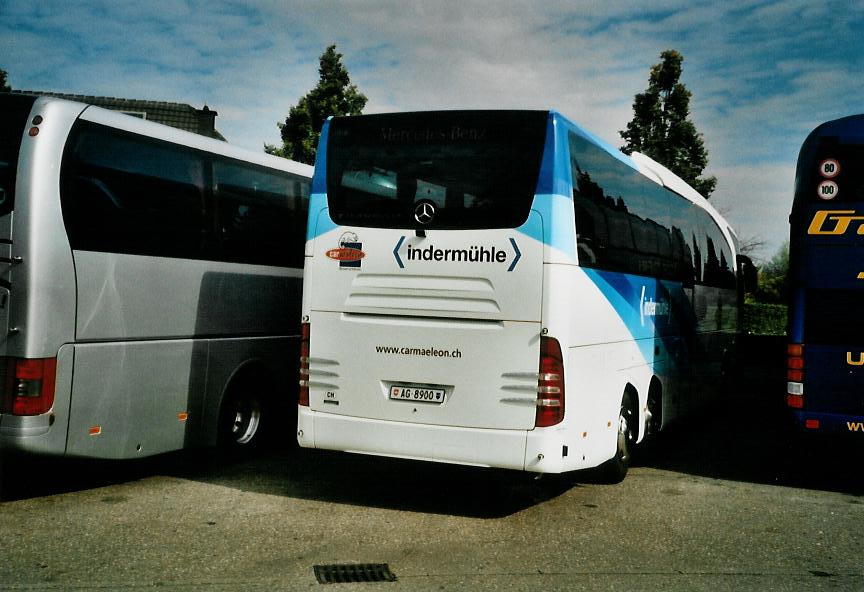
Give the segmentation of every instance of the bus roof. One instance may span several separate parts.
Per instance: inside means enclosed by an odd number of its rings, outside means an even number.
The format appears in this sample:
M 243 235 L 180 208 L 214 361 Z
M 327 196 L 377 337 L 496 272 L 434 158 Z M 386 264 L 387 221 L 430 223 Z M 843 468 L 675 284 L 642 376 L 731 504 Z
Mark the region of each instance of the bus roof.
M 129 115 L 116 111 L 65 99 L 46 96 L 39 96 L 36 105 L 59 102 L 80 106 L 79 118 L 91 122 L 109 126 L 114 128 L 155 138 L 201 150 L 254 163 L 306 177 L 312 177 L 313 168 L 307 165 L 261 152 L 257 152 L 236 146 L 230 143 Z
M 823 137 L 828 136 L 837 137 L 841 143 L 860 143 L 864 142 L 864 114 L 857 114 L 825 122 L 816 127 L 809 135 L 805 143 L 815 137 Z

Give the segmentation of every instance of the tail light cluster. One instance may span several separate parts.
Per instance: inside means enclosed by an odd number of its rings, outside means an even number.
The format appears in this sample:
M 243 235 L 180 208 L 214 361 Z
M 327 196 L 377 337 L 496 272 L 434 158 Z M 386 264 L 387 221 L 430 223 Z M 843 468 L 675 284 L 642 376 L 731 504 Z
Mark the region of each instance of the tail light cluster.
M 309 364 L 310 342 L 310 323 L 302 323 L 301 328 L 300 357 L 300 377 L 299 386 L 298 405 L 303 406 L 309 406 Z
M 804 394 L 803 390 L 804 370 L 804 346 L 801 344 L 788 344 L 787 349 L 787 386 L 786 403 L 788 407 L 795 409 L 803 409 L 804 405 Z
M 537 393 L 535 427 L 550 427 L 563 421 L 565 396 L 563 358 L 560 345 L 556 339 L 543 336 L 541 340 L 541 346 Z
M 56 358 L 34 359 L 5 358 L 3 366 L 5 370 L 5 379 L 3 383 L 3 392 L 0 398 L 0 412 L 13 415 L 26 416 L 40 415 L 49 412 L 54 405 L 56 370 Z

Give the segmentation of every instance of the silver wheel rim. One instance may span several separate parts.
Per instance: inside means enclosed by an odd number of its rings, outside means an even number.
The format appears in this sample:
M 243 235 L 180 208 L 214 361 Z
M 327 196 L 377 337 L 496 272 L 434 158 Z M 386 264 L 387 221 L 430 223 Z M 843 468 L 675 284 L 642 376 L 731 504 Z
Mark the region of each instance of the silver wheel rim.
M 626 409 L 622 408 L 619 418 L 618 433 L 618 444 L 619 456 L 621 460 L 626 462 L 629 461 L 630 428 Z
M 253 439 L 258 429 L 260 423 L 261 413 L 254 403 L 247 409 L 238 409 L 235 415 L 231 430 L 235 440 L 239 444 L 247 444 Z

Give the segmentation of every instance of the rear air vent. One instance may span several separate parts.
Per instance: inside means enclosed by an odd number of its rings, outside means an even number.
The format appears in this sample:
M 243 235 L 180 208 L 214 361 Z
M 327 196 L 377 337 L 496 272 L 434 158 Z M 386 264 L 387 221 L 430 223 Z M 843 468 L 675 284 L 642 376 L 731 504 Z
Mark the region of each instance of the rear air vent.
M 388 564 L 334 564 L 330 565 L 314 565 L 313 570 L 318 583 L 324 584 L 367 582 L 394 582 L 398 579 L 390 570 Z
M 382 274 L 361 274 L 354 279 L 345 306 L 350 309 L 364 312 L 374 309 L 405 311 L 427 310 L 454 313 L 494 314 L 500 312 L 500 306 L 495 297 L 495 291 L 491 282 L 484 278 L 439 277 L 389 275 Z

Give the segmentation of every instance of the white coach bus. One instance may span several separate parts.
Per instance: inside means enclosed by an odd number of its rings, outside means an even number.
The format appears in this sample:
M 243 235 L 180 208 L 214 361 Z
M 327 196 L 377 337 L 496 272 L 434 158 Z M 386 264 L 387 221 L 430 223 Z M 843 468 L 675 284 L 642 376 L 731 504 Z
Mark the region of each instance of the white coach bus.
M 156 454 L 195 444 L 253 445 L 273 413 L 290 411 L 293 425 L 296 370 L 286 369 L 285 358 L 299 351 L 299 323 L 304 239 L 312 167 L 232 147 L 225 143 L 111 111 L 59 99 L 9 94 L 0 95 L 0 369 L 0 449 L 82 457 L 124 459 Z
M 332 119 L 323 130 L 312 186 L 306 248 L 298 441 L 301 446 L 552 474 L 603 465 L 611 481 L 625 476 L 633 447 L 639 440 L 706 401 L 728 371 L 740 318 L 736 241 L 728 225 L 707 201 L 670 171 L 643 155 L 625 156 L 554 111 L 457 111 L 374 115 Z

